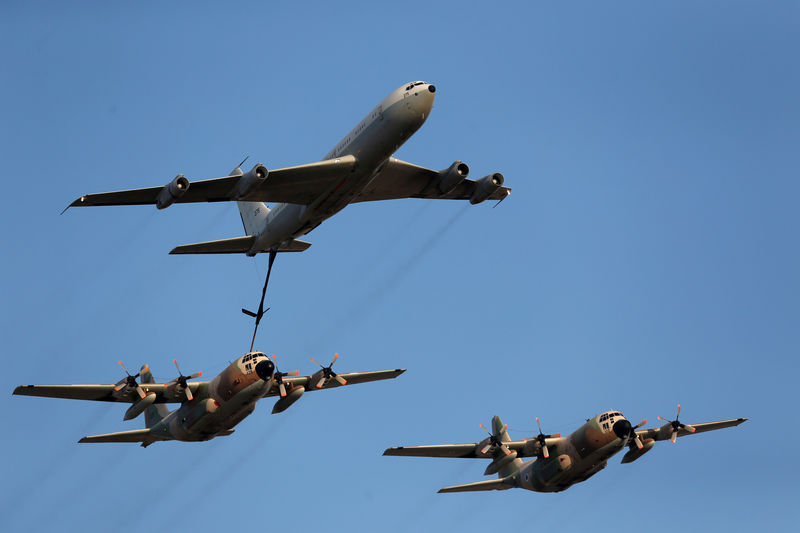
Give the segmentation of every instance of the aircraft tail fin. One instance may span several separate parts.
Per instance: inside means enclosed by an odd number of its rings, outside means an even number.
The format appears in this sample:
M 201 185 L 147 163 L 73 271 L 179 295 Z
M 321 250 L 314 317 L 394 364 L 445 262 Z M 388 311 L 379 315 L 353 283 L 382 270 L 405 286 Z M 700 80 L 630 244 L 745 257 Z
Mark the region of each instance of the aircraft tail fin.
M 247 236 L 177 246 L 169 253 L 173 255 L 180 254 L 218 254 L 241 253 L 248 253 L 255 242 L 256 237 L 251 235 Z M 301 240 L 293 239 L 280 245 L 278 252 L 302 252 L 309 248 L 312 244 Z
M 144 410 L 145 425 L 148 429 L 154 426 L 170 413 L 166 405 L 162 404 L 151 404 Z M 140 382 L 143 384 L 156 382 L 147 364 L 144 364 L 140 370 Z
M 516 486 L 516 482 L 513 475 L 496 479 L 460 485 L 445 487 L 439 490 L 438 493 L 464 492 L 477 491 L 506 490 Z
M 511 477 L 519 472 L 524 462 L 517 457 L 517 452 L 513 451 L 507 456 L 498 448 L 495 452 L 494 459 L 487 468 L 484 474 L 489 475 L 494 473 L 498 474 L 499 479 L 503 479 Z M 508 442 L 512 440 L 507 431 L 507 426 L 505 426 L 499 416 L 495 415 L 492 420 L 492 432 L 499 437 L 501 442 Z M 500 490 L 498 489 L 477 489 L 480 490 Z
M 265 225 L 265 221 L 267 216 L 271 210 L 264 202 L 252 202 L 238 201 L 237 203 L 244 229 L 246 235 L 256 235 Z

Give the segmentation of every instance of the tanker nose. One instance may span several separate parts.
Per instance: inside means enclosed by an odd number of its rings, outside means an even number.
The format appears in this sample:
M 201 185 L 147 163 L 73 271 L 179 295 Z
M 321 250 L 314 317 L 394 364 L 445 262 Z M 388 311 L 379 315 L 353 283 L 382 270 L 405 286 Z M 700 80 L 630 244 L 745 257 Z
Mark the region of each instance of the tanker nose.
M 255 368 L 257 374 L 262 380 L 267 381 L 271 378 L 275 370 L 275 365 L 270 359 L 264 359 L 258 363 Z
M 629 421 L 624 419 L 616 421 L 613 426 L 613 432 L 621 439 L 627 438 L 630 434 L 632 427 Z

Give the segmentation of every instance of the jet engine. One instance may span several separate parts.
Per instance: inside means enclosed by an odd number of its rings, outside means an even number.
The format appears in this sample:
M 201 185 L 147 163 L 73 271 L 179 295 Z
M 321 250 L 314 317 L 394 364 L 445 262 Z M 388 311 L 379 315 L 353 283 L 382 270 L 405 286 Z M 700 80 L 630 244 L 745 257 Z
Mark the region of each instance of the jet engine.
M 499 173 L 495 173 L 486 176 L 476 181 L 476 186 L 475 190 L 470 198 L 470 203 L 474 205 L 482 202 L 489 198 L 493 193 L 503 185 L 504 181 L 503 175 Z
M 440 176 L 437 185 L 439 192 L 444 195 L 450 192 L 464 180 L 469 175 L 469 166 L 460 161 L 456 161 L 447 169 L 439 172 Z
M 241 176 L 230 195 L 232 198 L 237 200 L 246 197 L 267 179 L 269 173 L 267 168 L 260 163 L 257 163 L 251 170 Z
M 158 195 L 156 205 L 159 210 L 167 208 L 186 193 L 189 188 L 190 184 L 189 180 L 183 175 L 179 174 L 170 182 L 164 186 Z

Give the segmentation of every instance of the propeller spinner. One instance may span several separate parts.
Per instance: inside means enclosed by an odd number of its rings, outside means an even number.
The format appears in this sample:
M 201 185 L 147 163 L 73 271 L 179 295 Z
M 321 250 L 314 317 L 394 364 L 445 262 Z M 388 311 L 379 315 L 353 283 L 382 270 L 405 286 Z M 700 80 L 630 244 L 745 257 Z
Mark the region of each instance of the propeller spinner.
M 187 376 L 182 375 L 178 364 L 176 358 L 173 361 L 179 374 L 179 376 L 171 381 L 169 384 L 176 383 L 185 393 L 187 401 L 193 401 L 193 395 L 190 388 L 188 387 L 187 380 L 196 378 L 202 376 L 202 372 L 197 372 Z
M 657 418 L 672 425 L 672 431 L 670 441 L 675 444 L 680 428 L 690 432 L 693 433 L 697 430 L 693 426 L 684 424 L 679 421 L 679 417 L 682 405 L 678 404 L 677 409 L 676 420 L 671 421 L 660 416 Z
M 340 354 L 336 353 L 333 358 L 330 364 L 326 367 L 317 362 L 312 356 L 310 359 L 311 361 L 319 365 L 322 370 L 322 374 L 316 384 L 315 383 L 316 388 L 322 388 L 327 380 L 334 379 L 342 385 L 346 385 L 347 381 L 332 370 L 332 366 L 338 358 Z
M 285 385 L 283 381 L 283 376 L 299 376 L 299 371 L 296 370 L 294 371 L 284 373 L 277 370 L 277 362 L 275 354 L 271 355 L 271 356 L 275 364 L 276 369 L 273 375 L 278 385 L 279 391 L 281 397 L 286 397 L 287 394 Z
M 486 454 L 492 447 L 498 447 L 506 456 L 511 454 L 511 450 L 500 440 L 499 434 L 489 432 L 482 423 L 478 425 L 489 435 L 489 442 L 481 449 L 480 454 Z M 503 428 L 503 430 L 507 430 L 508 426 L 506 424 Z
M 121 380 L 115 385 L 114 390 L 118 391 L 121 389 L 126 388 L 135 389 L 137 393 L 142 399 L 146 396 L 144 391 L 135 379 L 140 376 L 140 372 L 138 372 L 134 375 L 130 374 L 125 366 L 122 361 L 118 361 L 118 364 L 122 367 L 126 374 L 126 377 Z

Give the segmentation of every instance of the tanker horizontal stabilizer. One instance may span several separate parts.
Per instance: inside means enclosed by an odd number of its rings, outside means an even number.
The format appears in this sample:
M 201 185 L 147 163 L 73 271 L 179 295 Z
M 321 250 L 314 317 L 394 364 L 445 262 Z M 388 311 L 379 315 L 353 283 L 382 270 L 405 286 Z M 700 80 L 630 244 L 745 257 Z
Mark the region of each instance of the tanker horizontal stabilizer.
M 446 487 L 439 490 L 438 493 L 462 492 L 500 490 L 505 490 L 515 487 L 515 482 L 512 475 L 508 477 L 466 484 Z
M 178 246 L 171 251 L 170 254 L 220 254 L 247 253 L 251 248 L 255 241 L 255 235 L 246 236 L 191 244 Z M 295 239 L 283 244 L 276 250 L 279 252 L 300 252 L 304 251 L 310 247 L 311 243 Z

